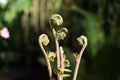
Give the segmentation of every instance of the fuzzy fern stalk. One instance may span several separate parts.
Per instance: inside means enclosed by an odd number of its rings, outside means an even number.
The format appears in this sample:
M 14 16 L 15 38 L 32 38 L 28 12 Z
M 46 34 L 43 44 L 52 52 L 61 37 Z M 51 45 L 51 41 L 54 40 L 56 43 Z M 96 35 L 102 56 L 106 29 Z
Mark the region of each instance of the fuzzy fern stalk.
M 49 21 L 52 32 L 54 36 L 55 44 L 56 51 L 49 51 L 45 50 L 45 48 L 43 47 L 48 46 L 49 42 L 50 42 L 47 35 L 46 34 L 42 34 L 39 36 L 39 40 L 38 41 L 41 49 L 44 55 L 48 69 L 50 80 L 63 80 L 66 77 L 70 77 L 70 74 L 65 74 L 65 72 L 69 72 L 67 73 L 73 72 L 69 69 L 67 68 L 70 67 L 70 63 L 68 59 L 67 58 L 67 57 L 64 52 L 64 48 L 63 47 L 59 45 L 59 42 L 60 40 L 64 40 L 67 35 L 68 31 L 68 29 L 64 27 L 61 27 L 61 26 L 63 22 L 63 21 L 62 17 L 58 14 L 54 14 L 50 17 Z M 75 71 L 74 69 L 73 79 L 71 80 L 77 80 L 77 77 L 79 66 L 81 59 L 83 53 L 87 45 L 87 38 L 83 35 L 79 37 L 78 36 L 77 40 L 80 45 L 82 45 L 82 49 L 81 49 L 79 54 L 73 54 L 75 58 L 76 62 Z M 57 61 L 57 67 L 54 69 L 53 70 L 50 63 L 55 61 L 56 60 L 57 60 L 56 63 Z M 55 79 L 53 76 L 53 74 L 56 74 L 57 76 L 57 78 Z M 56 57 L 57 59 L 55 59 Z

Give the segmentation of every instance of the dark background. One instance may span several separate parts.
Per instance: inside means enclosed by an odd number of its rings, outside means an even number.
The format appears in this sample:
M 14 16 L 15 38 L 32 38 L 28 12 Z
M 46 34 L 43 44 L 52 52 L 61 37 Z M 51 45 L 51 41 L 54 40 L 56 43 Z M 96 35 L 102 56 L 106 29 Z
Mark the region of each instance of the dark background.
M 49 36 L 51 43 L 48 48 L 54 50 L 54 42 L 50 27 L 49 22 L 48 22 L 51 15 L 57 13 L 59 14 L 63 17 L 64 23 L 61 25 L 68 28 L 69 32 L 65 40 L 60 42 L 60 45 L 64 46 L 65 51 L 71 61 L 71 59 L 69 55 L 73 52 L 79 52 L 80 48 L 81 48 L 77 43 L 76 38 L 83 34 L 83 35 L 87 36 L 88 40 L 88 45 L 83 55 L 82 60 L 79 71 L 78 78 L 77 80 L 120 80 L 120 25 L 120 1 L 118 0 L 8 0 L 7 4 L 2 4 L 0 0 L 0 29 L 1 29 L 5 26 L 9 29 L 10 33 L 10 37 L 9 39 L 5 39 L 1 37 L 0 38 L 0 80 L 49 80 L 48 72 L 47 71 L 47 67 L 44 62 L 44 58 L 42 53 L 39 47 L 38 40 L 39 35 L 43 33 L 45 33 Z M 66 78 L 66 80 L 70 80 L 72 79 Z M 72 65 L 71 63 L 71 69 L 73 69 Z

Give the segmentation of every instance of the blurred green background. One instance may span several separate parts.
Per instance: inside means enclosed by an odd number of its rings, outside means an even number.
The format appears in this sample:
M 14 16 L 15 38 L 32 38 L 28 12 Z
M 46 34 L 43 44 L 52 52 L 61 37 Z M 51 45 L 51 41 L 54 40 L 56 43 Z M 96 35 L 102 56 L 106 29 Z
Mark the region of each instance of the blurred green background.
M 76 38 L 83 34 L 83 35 L 87 36 L 88 40 L 88 45 L 83 55 L 82 60 L 79 71 L 78 78 L 77 80 L 120 80 L 120 1 L 118 0 L 0 0 L 0 29 L 1 29 L 5 26 L 9 29 L 10 33 L 10 37 L 9 39 L 5 39 L 1 37 L 0 38 L 0 80 L 49 80 L 47 69 L 46 65 L 42 62 L 44 58 L 39 47 L 38 42 L 38 38 L 41 33 L 47 33 L 51 41 L 51 43 L 49 46 L 50 49 L 54 50 L 54 42 L 49 23 L 48 21 L 51 15 L 56 13 L 60 14 L 63 18 L 64 22 L 62 26 L 67 27 L 69 31 L 67 38 L 65 38 L 65 40 L 60 42 L 60 44 L 66 49 L 64 49 L 68 57 L 71 61 L 71 69 L 75 68 L 74 67 L 73 65 L 75 62 L 69 54 L 73 52 L 79 52 L 80 48 L 81 48 L 77 43 Z M 65 79 L 67 80 L 71 80 L 73 79 L 67 78 Z

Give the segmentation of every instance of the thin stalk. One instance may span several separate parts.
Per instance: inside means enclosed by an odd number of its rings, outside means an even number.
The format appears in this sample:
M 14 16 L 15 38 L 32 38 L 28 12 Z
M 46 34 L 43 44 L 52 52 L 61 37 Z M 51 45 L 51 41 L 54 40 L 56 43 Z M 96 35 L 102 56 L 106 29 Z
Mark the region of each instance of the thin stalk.
M 63 49 L 64 48 L 60 47 L 60 66 L 63 71 L 64 68 L 64 64 L 63 66 L 64 63 L 64 59 L 65 61 L 64 57 L 63 53 L 64 53 Z
M 85 48 L 83 46 L 80 52 L 80 54 L 76 60 L 76 64 L 74 73 L 73 80 L 76 80 L 78 72 L 80 61 L 81 63 L 81 58 L 84 50 Z
M 53 79 L 51 66 L 50 63 L 49 59 L 43 46 L 40 40 L 39 44 L 42 51 L 45 57 L 46 62 L 48 67 L 48 71 L 50 79 L 51 80 Z
M 60 67 L 62 71 L 63 74 L 64 70 L 63 72 L 64 69 L 64 59 L 63 54 L 64 52 L 62 47 L 60 47 Z M 63 80 L 63 77 L 61 77 L 60 80 Z
M 52 29 L 55 40 L 56 50 L 57 62 L 57 68 L 60 68 L 60 55 L 59 44 L 58 40 L 55 34 L 56 34 L 55 31 L 54 27 L 53 29 Z
M 77 79 L 77 75 L 78 73 L 79 67 L 81 60 L 82 55 L 87 45 L 87 38 L 85 36 L 81 36 L 82 40 L 83 38 L 84 43 L 81 50 L 80 51 L 79 55 L 76 59 L 76 64 L 73 77 L 73 80 L 76 80 Z
M 59 44 L 58 40 L 56 36 L 56 32 L 51 23 L 51 20 L 49 20 L 50 26 L 52 30 L 54 37 L 55 41 L 56 51 L 57 63 L 57 69 L 60 68 L 60 55 Z M 57 75 L 58 80 L 61 80 L 60 76 Z
M 56 50 L 57 62 L 57 69 L 60 68 L 60 55 L 59 44 L 58 40 L 55 34 L 56 34 L 55 31 L 54 27 L 53 29 L 52 29 L 55 40 Z M 57 74 L 58 80 L 62 80 L 61 79 Z
M 50 26 L 52 30 L 55 41 L 56 49 L 57 62 L 57 68 L 60 68 L 60 53 L 59 55 L 60 51 L 59 48 L 59 44 L 58 40 L 56 36 L 56 32 L 51 23 L 51 20 L 49 20 Z

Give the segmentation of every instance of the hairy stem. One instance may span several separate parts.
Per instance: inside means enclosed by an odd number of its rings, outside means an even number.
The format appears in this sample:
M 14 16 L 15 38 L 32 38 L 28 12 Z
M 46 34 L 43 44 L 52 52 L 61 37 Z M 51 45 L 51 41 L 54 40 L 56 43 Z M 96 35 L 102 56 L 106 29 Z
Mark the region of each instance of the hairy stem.
M 53 79 L 51 66 L 50 63 L 49 59 L 45 50 L 40 40 L 39 44 L 42 51 L 45 57 L 46 62 L 48 67 L 48 69 L 50 80 L 52 80 Z
M 79 56 L 77 56 L 76 60 L 76 64 L 73 77 L 73 80 L 76 80 L 77 78 L 77 76 L 79 68 L 79 63 L 80 65 L 82 55 L 87 45 L 87 38 L 84 36 L 79 36 L 83 39 L 84 43 L 81 50 L 80 51 Z

